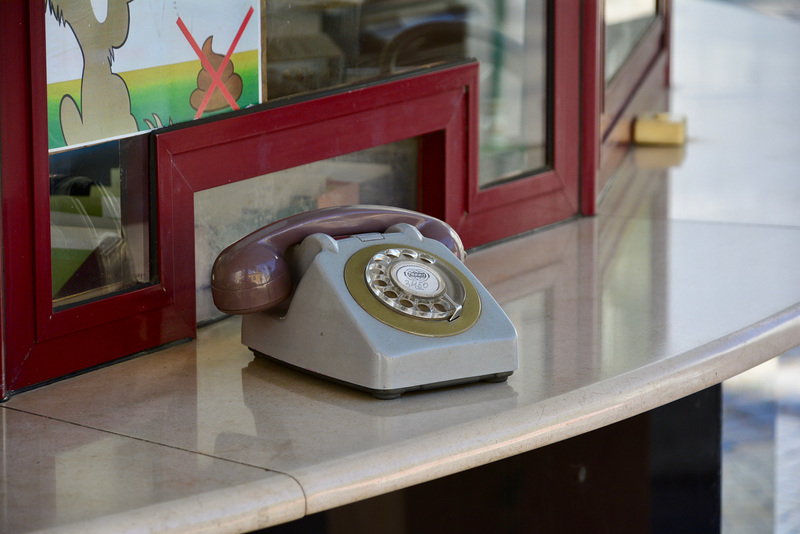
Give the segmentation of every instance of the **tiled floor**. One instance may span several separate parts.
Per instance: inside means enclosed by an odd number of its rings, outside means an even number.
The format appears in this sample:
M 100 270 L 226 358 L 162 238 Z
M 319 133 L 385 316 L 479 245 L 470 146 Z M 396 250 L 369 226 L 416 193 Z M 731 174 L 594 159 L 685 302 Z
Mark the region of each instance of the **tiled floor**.
M 762 532 L 789 533 L 800 533 L 800 349 L 796 349 L 726 382 L 723 386 L 723 533 L 730 534 Z

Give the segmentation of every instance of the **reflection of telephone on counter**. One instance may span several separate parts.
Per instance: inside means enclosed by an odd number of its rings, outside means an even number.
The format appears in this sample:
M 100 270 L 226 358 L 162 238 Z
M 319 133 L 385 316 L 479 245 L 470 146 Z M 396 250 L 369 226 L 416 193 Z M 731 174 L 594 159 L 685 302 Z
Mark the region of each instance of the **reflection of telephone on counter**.
M 378 398 L 394 398 L 407 391 L 477 381 L 504 381 L 517 367 L 516 330 L 497 303 L 461 261 L 465 255 L 460 239 L 448 225 L 431 217 L 398 208 L 370 206 L 350 206 L 312 211 L 275 222 L 237 241 L 220 254 L 212 271 L 212 292 L 216 306 L 225 313 L 243 314 L 242 341 L 257 354 L 368 391 Z

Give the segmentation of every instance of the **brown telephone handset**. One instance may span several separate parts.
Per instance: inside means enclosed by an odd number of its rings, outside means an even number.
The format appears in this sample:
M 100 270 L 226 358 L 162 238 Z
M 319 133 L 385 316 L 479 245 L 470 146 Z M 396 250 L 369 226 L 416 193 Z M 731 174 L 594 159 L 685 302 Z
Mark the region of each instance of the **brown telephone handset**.
M 218 257 L 213 267 L 211 286 L 215 305 L 223 312 L 233 314 L 246 314 L 269 309 L 281 303 L 291 294 L 292 286 L 290 271 L 285 259 L 288 248 L 299 243 L 306 237 L 315 233 L 321 233 L 333 236 L 342 236 L 384 231 L 395 224 L 404 223 L 416 227 L 423 236 L 441 242 L 462 262 L 466 254 L 460 238 L 450 226 L 435 218 L 405 209 L 380 206 L 344 206 L 327 208 L 301 213 L 275 222 L 248 235 L 226 248 Z
M 474 381 L 504 381 L 517 367 L 516 331 L 502 309 L 462 262 L 465 256 L 461 239 L 449 225 L 432 217 L 404 209 L 375 206 L 348 206 L 315 210 L 277 221 L 240 239 L 220 253 L 213 267 L 211 288 L 215 304 L 223 312 L 242 315 L 242 340 L 256 355 L 268 357 L 312 373 L 368 391 L 378 398 L 394 398 L 406 391 Z

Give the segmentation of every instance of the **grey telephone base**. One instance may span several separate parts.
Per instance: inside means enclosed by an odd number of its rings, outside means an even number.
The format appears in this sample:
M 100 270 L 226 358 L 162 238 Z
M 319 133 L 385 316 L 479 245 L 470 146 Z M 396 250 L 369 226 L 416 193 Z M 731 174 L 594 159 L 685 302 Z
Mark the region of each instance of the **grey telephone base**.
M 242 315 L 242 343 L 256 354 L 311 374 L 370 393 L 376 398 L 393 399 L 406 392 L 478 381 L 503 382 L 518 367 L 516 330 L 510 320 L 484 287 L 453 253 L 438 241 L 423 237 L 417 229 L 407 224 L 396 224 L 382 233 L 359 234 L 337 240 L 326 234 L 316 233 L 307 237 L 291 253 L 292 276 L 297 282 L 287 308 Z M 444 282 L 445 293 L 455 278 L 462 292 L 452 297 L 463 303 L 463 310 L 455 319 L 426 319 L 405 316 L 386 305 L 370 292 L 365 272 L 372 269 L 370 259 L 398 253 L 397 271 L 414 262 L 403 257 L 404 252 L 419 260 L 423 271 L 438 271 L 434 276 Z M 423 310 L 414 310 L 420 316 Z
M 458 379 L 429 384 L 420 385 L 406 388 L 402 388 L 387 390 L 375 389 L 348 382 L 308 370 L 269 356 L 254 349 L 250 348 L 256 358 L 264 359 L 305 374 L 371 394 L 375 398 L 381 400 L 393 400 L 408 392 L 443 388 L 477 382 L 498 383 L 506 382 L 509 377 L 513 374 L 513 371 L 498 373 L 482 376 Z

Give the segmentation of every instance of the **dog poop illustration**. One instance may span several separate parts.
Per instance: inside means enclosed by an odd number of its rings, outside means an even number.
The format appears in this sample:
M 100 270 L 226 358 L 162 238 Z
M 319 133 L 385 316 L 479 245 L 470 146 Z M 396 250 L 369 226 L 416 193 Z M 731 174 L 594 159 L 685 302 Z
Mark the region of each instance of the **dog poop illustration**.
M 234 63 L 230 59 L 218 77 L 234 101 L 238 100 L 242 93 L 243 83 L 241 76 L 234 72 Z M 190 94 L 190 104 L 193 109 L 198 110 L 212 85 L 214 79 L 211 73 L 204 66 L 197 76 L 197 88 Z M 211 88 L 212 93 L 204 110 L 209 111 L 215 111 L 231 106 L 221 90 L 215 85 Z M 212 47 L 213 36 L 209 36 L 205 41 L 202 47 L 202 51 L 216 73 L 224 60 L 224 56 L 213 52 Z

